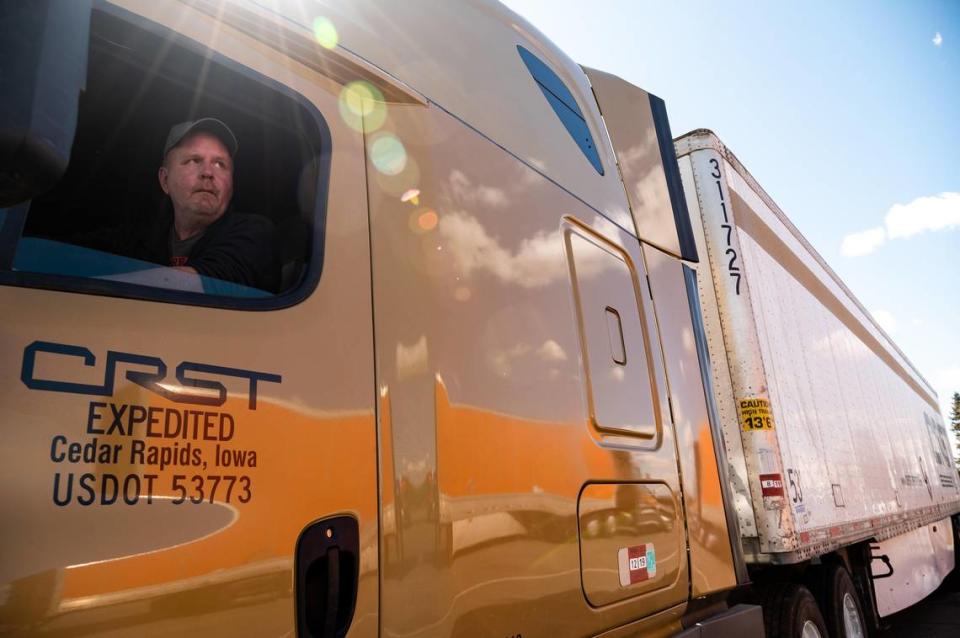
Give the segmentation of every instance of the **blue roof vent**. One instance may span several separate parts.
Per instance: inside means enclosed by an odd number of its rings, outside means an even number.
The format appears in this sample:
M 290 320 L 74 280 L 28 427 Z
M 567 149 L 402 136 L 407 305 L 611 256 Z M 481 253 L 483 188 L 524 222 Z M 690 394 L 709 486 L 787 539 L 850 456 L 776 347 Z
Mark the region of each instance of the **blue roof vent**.
M 572 94 L 560 78 L 548 65 L 522 46 L 517 45 L 518 52 L 536 82 L 556 114 L 588 160 L 600 175 L 605 174 L 592 137 L 582 112 Z

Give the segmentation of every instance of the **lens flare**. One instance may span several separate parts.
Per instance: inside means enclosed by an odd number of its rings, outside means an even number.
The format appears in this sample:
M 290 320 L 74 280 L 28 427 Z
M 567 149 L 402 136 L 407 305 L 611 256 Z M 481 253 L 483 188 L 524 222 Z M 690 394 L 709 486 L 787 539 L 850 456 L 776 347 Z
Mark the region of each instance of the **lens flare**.
M 419 167 L 414 157 L 408 154 L 406 159 L 406 163 L 402 171 L 396 175 L 390 175 L 375 170 L 371 172 L 375 175 L 376 184 L 388 195 L 399 198 L 408 191 L 414 189 L 419 189 L 420 179 L 420 172 Z M 412 205 L 419 206 L 419 203 L 415 203 L 411 201 Z
M 464 286 L 460 286 L 455 289 L 454 293 L 454 297 L 457 301 L 462 302 L 469 301 L 472 296 L 472 293 L 469 287 Z
M 408 217 L 408 226 L 412 233 L 419 235 L 424 235 L 436 229 L 439 222 L 439 217 L 434 209 L 422 207 L 411 212 Z
M 375 138 L 370 146 L 370 154 L 373 164 L 380 172 L 391 176 L 400 174 L 405 168 L 407 161 L 407 153 L 401 141 L 395 136 L 389 133 L 383 133 Z
M 411 188 L 404 192 L 401 196 L 401 201 L 405 203 L 409 202 L 415 205 L 419 205 L 419 200 L 420 190 L 415 188 Z
M 418 217 L 417 223 L 420 228 L 425 231 L 429 231 L 435 228 L 438 222 L 438 216 L 436 212 L 432 210 L 428 210 L 421 213 Z
M 321 46 L 327 49 L 331 49 L 335 48 L 338 42 L 338 34 L 334 25 L 329 19 L 321 16 L 314 19 L 312 26 L 315 39 Z
M 345 123 L 354 130 L 372 132 L 378 130 L 383 124 L 386 118 L 386 105 L 381 91 L 367 81 L 358 80 L 347 84 L 341 91 L 338 102 L 340 114 Z

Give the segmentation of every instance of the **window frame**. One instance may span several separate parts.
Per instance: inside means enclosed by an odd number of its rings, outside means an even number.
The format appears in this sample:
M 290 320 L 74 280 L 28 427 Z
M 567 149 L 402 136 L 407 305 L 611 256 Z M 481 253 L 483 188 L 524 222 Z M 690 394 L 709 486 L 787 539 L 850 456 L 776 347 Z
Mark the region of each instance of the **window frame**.
M 283 309 L 299 304 L 311 295 L 319 283 L 324 261 L 327 212 L 333 146 L 331 133 L 326 119 L 314 103 L 295 89 L 163 25 L 115 5 L 97 1 L 92 8 L 118 19 L 133 28 L 145 31 L 162 39 L 172 47 L 179 47 L 250 81 L 257 82 L 268 90 L 276 92 L 300 106 L 316 126 L 317 136 L 304 136 L 310 146 L 316 149 L 317 179 L 313 207 L 311 248 L 306 267 L 297 285 L 276 295 L 258 298 L 210 294 L 111 280 L 56 274 L 11 270 L 17 249 L 23 236 L 23 229 L 32 199 L 0 210 L 0 237 L 4 240 L 0 245 L 0 285 L 122 298 L 190 306 L 210 307 L 223 309 L 265 311 Z

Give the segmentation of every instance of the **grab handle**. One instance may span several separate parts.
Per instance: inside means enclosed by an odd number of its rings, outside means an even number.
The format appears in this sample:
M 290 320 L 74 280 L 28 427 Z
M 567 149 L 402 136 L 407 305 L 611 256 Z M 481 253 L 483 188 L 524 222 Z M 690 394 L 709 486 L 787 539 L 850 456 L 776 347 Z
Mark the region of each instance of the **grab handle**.
M 314 522 L 302 532 L 297 544 L 296 571 L 295 577 L 298 635 L 305 638 L 337 638 L 345 636 L 353 617 L 357 594 L 359 562 L 359 540 L 357 520 L 349 516 L 338 516 Z

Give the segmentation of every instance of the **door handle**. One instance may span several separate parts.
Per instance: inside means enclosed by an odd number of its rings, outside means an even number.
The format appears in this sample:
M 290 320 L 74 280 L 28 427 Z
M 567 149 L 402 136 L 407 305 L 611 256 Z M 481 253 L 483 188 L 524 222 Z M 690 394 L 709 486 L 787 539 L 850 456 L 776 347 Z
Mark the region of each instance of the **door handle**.
M 297 543 L 295 572 L 298 637 L 307 638 L 339 638 L 346 635 L 352 620 L 356 601 L 359 572 L 359 540 L 357 520 L 350 516 L 337 516 L 314 522 L 302 532 Z

